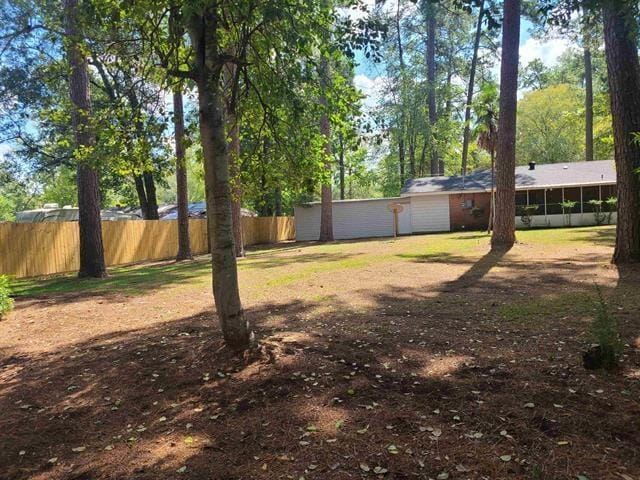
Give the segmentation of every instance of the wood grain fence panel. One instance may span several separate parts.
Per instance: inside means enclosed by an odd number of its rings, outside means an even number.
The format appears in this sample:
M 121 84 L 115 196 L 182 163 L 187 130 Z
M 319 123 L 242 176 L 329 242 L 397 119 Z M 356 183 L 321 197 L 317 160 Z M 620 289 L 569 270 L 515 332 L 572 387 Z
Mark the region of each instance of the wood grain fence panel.
M 41 276 L 76 271 L 79 267 L 79 241 L 78 224 L 74 222 L 45 222 L 43 223 L 0 223 L 0 274 L 7 274 L 19 278 Z M 177 221 L 143 221 L 115 221 L 103 222 L 103 239 L 105 250 L 105 261 L 108 267 L 150 261 L 172 259 L 177 254 L 178 232 Z M 243 222 L 245 245 L 252 245 L 274 243 L 295 239 L 295 223 L 293 217 L 244 217 Z M 190 224 L 190 238 L 193 255 L 205 254 L 209 251 L 207 227 L 207 221 L 203 219 L 191 219 Z

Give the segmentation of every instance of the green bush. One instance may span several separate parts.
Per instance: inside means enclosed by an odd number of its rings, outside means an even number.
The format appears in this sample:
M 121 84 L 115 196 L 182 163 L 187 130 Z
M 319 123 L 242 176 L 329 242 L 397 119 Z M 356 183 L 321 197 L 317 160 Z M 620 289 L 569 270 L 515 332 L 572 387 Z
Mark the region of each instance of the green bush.
M 591 327 L 591 332 L 593 339 L 597 344 L 600 367 L 610 370 L 616 368 L 619 362 L 622 353 L 623 347 L 619 334 L 616 320 L 609 310 L 609 308 L 599 288 L 597 290 L 598 297 L 596 305 L 596 316 Z
M 611 224 L 612 222 L 612 215 L 616 210 L 617 212 L 617 198 L 612 196 L 608 198 L 605 202 L 606 208 L 607 206 L 607 224 Z
M 13 300 L 10 295 L 9 278 L 5 276 L 0 275 L 0 319 L 7 313 L 12 310 L 13 306 Z
M 563 213 L 563 219 L 565 226 L 571 226 L 571 214 L 573 210 L 578 203 L 577 201 L 565 200 L 560 203 Z
M 602 225 L 606 219 L 606 215 L 603 211 L 602 207 L 603 207 L 603 200 L 588 200 L 588 204 L 592 206 L 594 214 L 594 218 L 597 225 Z
M 523 224 L 525 228 L 531 228 L 533 219 L 532 220 L 532 216 L 539 210 L 539 205 L 528 205 L 524 206 L 517 206 L 517 214 L 520 215 Z

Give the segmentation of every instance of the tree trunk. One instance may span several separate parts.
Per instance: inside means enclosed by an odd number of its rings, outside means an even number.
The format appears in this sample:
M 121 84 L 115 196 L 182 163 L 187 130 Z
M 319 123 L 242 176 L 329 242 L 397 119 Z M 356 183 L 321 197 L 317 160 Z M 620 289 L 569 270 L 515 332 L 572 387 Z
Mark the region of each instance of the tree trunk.
M 339 137 L 339 173 L 340 195 L 340 199 L 343 200 L 345 199 L 345 162 L 344 164 L 345 157 L 345 153 L 344 140 L 341 134 Z
M 484 0 L 481 0 L 479 10 L 474 41 L 474 46 L 469 78 L 464 118 L 463 144 L 462 155 L 462 175 L 466 177 L 467 171 L 467 163 L 470 132 L 471 110 L 473 99 L 473 94 L 475 83 L 475 76 L 476 72 L 479 46 L 482 32 L 482 23 L 484 15 Z
M 92 118 L 88 64 L 84 51 L 82 32 L 78 19 L 79 13 L 78 0 L 65 0 L 64 11 L 67 42 L 67 58 L 70 68 L 69 85 L 72 108 L 72 122 L 77 152 L 91 151 L 95 144 L 95 135 L 91 124 Z M 88 158 L 78 158 L 77 179 L 79 218 L 80 261 L 79 276 L 101 278 L 106 277 L 100 208 L 98 174 Z
M 137 173 L 134 177 L 135 186 L 136 190 L 141 211 L 142 218 L 146 220 L 148 219 L 148 207 L 145 189 L 143 180 L 142 175 L 137 175 Z
M 144 172 L 143 177 L 146 194 L 147 206 L 147 220 L 158 220 L 159 218 L 157 198 L 155 183 L 155 180 L 151 172 Z
M 427 23 L 427 44 L 426 53 L 428 92 L 427 90 L 428 102 L 428 112 L 430 128 L 430 133 L 432 141 L 431 150 L 431 175 L 440 175 L 439 160 L 434 134 L 435 126 L 437 121 L 436 96 L 436 71 L 435 48 L 436 23 L 435 6 L 430 4 L 427 11 L 428 16 Z
M 584 51 L 584 67 L 585 71 L 584 75 L 585 81 L 585 161 L 591 161 L 594 159 L 593 142 L 593 78 L 592 69 L 591 52 L 588 46 L 585 46 Z
M 223 67 L 220 53 L 218 25 L 218 13 L 215 7 L 203 8 L 201 15 L 190 10 L 188 18 L 188 28 L 195 54 L 195 73 L 198 95 L 201 143 L 203 151 L 208 227 L 211 248 L 213 291 L 217 313 L 226 345 L 234 351 L 242 351 L 248 349 L 252 343 L 253 334 L 245 317 L 240 298 L 232 227 L 231 196 L 229 177 L 229 156 L 225 129 L 224 108 L 220 83 L 221 72 Z
M 404 133 L 403 128 L 399 133 L 398 141 L 399 159 L 400 188 L 404 187 L 406 177 L 405 168 L 405 154 Z
M 605 53 L 607 65 L 614 138 L 618 204 L 616 243 L 613 258 L 613 263 L 620 264 L 640 261 L 640 182 L 637 171 L 640 167 L 640 144 L 633 141 L 633 134 L 640 131 L 640 64 L 638 58 L 637 41 L 631 22 L 635 18 L 636 8 L 632 7 L 630 2 L 618 0 L 606 4 L 603 8 L 604 23 Z
M 274 215 L 278 217 L 283 216 L 282 201 L 282 191 L 280 187 L 276 187 L 275 191 L 274 192 Z
M 493 148 L 490 153 L 491 161 L 491 180 L 490 203 L 490 209 L 488 226 L 487 233 L 491 233 L 493 229 L 495 209 L 495 153 Z
M 415 153 L 416 147 L 415 145 L 416 139 L 415 135 L 412 134 L 409 139 L 409 172 L 412 179 L 416 177 L 416 157 Z
M 520 26 L 520 0 L 504 0 L 504 7 L 500 92 L 500 110 L 496 167 L 496 193 L 494 229 L 491 241 L 492 249 L 500 249 L 511 248 L 515 241 L 515 160 L 517 106 L 518 72 Z
M 328 113 L 328 101 L 326 95 L 330 79 L 331 72 L 328 60 L 323 58 L 320 65 L 320 76 L 321 92 L 320 103 L 324 109 L 320 119 L 320 131 L 325 139 L 325 160 L 326 178 L 321 187 L 321 220 L 319 241 L 323 242 L 332 241 L 334 238 L 333 232 L 332 211 L 331 163 L 330 165 L 331 153 L 331 131 Z
M 400 11 L 401 0 L 397 0 L 395 24 L 396 22 L 396 30 L 398 54 L 400 68 L 399 77 L 400 88 L 399 91 L 399 102 L 400 107 L 398 131 L 398 150 L 400 181 L 400 188 L 404 188 L 404 183 L 406 179 L 405 170 L 405 139 L 404 139 L 406 127 L 405 110 L 404 102 L 405 96 L 405 72 L 404 51 L 402 39 Z
M 240 140 L 240 130 L 237 117 L 234 112 L 230 112 L 227 121 L 230 127 L 230 135 L 231 139 L 230 144 L 231 153 L 230 154 L 230 170 L 232 198 L 231 202 L 232 214 L 232 220 L 234 239 L 235 252 L 236 256 L 241 258 L 245 256 L 242 222 L 242 206 L 241 202 L 242 194 L 242 190 L 240 174 L 240 151 L 241 147 Z
M 192 259 L 192 254 L 190 245 L 189 224 L 188 199 L 187 171 L 185 160 L 185 131 L 182 89 L 181 85 L 174 89 L 173 94 L 173 99 L 174 113 L 173 117 L 174 123 L 174 135 L 176 158 L 176 192 L 178 212 L 178 250 L 176 258 L 177 261 Z

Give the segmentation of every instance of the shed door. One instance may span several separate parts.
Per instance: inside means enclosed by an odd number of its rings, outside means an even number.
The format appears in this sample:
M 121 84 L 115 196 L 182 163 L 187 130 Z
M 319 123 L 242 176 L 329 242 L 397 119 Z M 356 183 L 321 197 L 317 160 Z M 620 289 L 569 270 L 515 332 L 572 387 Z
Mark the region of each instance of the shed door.
M 402 203 L 403 211 L 398 214 L 398 231 L 400 235 L 407 235 L 412 233 L 411 216 L 411 203 Z
M 449 200 L 447 193 L 440 195 L 433 195 L 415 196 L 411 197 L 411 220 L 413 232 L 429 232 L 450 231 Z

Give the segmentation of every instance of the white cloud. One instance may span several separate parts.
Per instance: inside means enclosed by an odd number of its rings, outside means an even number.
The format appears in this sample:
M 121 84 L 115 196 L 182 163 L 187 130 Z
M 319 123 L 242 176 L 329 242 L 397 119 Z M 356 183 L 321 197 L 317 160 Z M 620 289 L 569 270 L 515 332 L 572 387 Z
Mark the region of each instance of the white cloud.
M 555 66 L 560 56 L 571 47 L 574 46 L 569 40 L 561 38 L 554 38 L 546 40 L 528 38 L 520 47 L 520 61 L 523 66 L 536 59 L 540 59 L 547 67 Z
M 379 76 L 372 78 L 363 74 L 359 74 L 354 77 L 353 82 L 356 88 L 357 88 L 362 92 L 365 97 L 364 101 L 363 101 L 365 108 L 370 109 L 374 108 L 380 104 L 386 90 L 387 77 L 383 76 Z
M 12 146 L 6 143 L 0 143 L 0 160 L 3 160 L 6 154 L 10 153 L 13 149 Z

